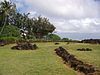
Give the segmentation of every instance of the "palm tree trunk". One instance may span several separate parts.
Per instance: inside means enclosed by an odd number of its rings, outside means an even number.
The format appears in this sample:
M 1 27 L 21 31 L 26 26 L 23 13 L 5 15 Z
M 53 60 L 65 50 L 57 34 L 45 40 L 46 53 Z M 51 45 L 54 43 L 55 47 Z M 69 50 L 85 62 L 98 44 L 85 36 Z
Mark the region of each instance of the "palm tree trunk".
M 1 35 L 6 25 L 7 17 L 5 17 L 4 25 L 3 26 L 0 32 L 0 36 Z

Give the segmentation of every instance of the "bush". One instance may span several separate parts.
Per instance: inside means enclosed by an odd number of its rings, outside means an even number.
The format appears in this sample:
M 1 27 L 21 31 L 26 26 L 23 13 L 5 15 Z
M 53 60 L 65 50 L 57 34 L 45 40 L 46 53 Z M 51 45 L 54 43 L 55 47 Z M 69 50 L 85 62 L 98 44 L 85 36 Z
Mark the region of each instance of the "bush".
M 60 36 L 59 36 L 56 34 L 50 34 L 47 36 L 48 40 L 56 41 L 60 41 L 61 40 Z
M 14 43 L 18 40 L 20 39 L 16 37 L 1 37 L 0 40 L 6 41 L 7 44 L 12 43 Z
M 3 31 L 0 36 L 3 37 L 19 37 L 20 36 L 20 32 L 19 28 L 15 27 L 17 26 L 10 25 L 6 25 Z M 0 29 L 1 31 L 1 27 Z

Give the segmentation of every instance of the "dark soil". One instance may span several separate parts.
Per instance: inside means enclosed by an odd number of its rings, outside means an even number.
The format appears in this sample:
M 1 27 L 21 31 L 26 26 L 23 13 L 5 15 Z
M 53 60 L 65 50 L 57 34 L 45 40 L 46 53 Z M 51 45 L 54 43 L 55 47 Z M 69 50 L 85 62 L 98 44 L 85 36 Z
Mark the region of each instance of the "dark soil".
M 92 51 L 92 49 L 88 48 L 80 48 L 82 49 L 77 49 L 77 51 Z
M 27 42 L 22 42 L 24 43 L 20 42 L 22 43 L 17 43 L 17 45 L 12 47 L 11 48 L 11 49 L 20 50 L 36 50 L 38 48 L 36 44 L 32 45 L 31 43 Z
M 6 41 L 2 40 L 0 40 L 0 46 L 5 46 L 7 44 Z

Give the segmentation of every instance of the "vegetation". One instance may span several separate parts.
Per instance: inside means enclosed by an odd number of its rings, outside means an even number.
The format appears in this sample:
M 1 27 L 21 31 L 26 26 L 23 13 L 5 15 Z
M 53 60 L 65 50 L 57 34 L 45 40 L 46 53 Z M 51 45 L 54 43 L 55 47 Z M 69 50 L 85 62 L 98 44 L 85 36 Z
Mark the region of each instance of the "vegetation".
M 69 51 L 71 55 L 72 54 L 76 56 L 76 58 L 83 61 L 93 65 L 99 68 L 100 68 L 100 59 L 99 61 L 100 53 L 100 46 L 98 45 L 87 44 L 71 43 L 68 45 L 67 46 L 65 42 L 63 43 L 58 44 L 60 45 L 54 45 L 54 43 L 50 42 L 52 43 L 36 43 L 39 48 L 36 50 L 25 51 L 11 50 L 11 48 L 14 44 L 7 45 L 3 47 L 0 47 L 0 74 L 3 75 L 45 75 L 43 74 L 52 75 L 77 75 L 77 74 L 74 70 L 69 68 L 68 66 L 64 65 L 62 59 L 57 56 L 54 51 L 54 49 L 58 48 L 58 46 L 62 46 Z M 75 50 L 78 48 L 82 48 L 85 47 L 92 48 L 92 51 L 88 52 L 83 52 Z
M 62 41 L 69 42 L 67 41 L 72 41 L 68 38 L 62 38 Z
M 65 66 L 60 58 L 58 58 L 58 56 L 54 53 L 54 49 L 58 46 L 54 46 L 54 43 L 36 43 L 39 48 L 38 49 L 34 51 L 35 50 L 25 51 L 11 50 L 12 45 L 7 45 L 3 47 L 0 47 L 0 74 L 3 75 L 46 75 L 44 74 L 49 75 L 68 75 L 66 74 L 72 75 L 76 75 L 76 73 L 74 72 L 75 71 Z
M 58 41 L 62 39 L 56 34 L 50 34 L 48 35 L 47 36 L 48 39 L 54 41 Z
M 70 45 L 64 46 L 67 50 L 68 48 L 68 51 L 72 54 L 76 56 L 76 58 L 81 59 L 81 60 L 90 64 L 93 64 L 94 66 L 99 68 L 100 70 L 100 60 L 99 59 L 100 55 L 100 51 L 99 48 L 100 50 L 100 45 L 95 44 L 91 44 L 77 43 L 70 44 L 72 43 L 68 44 Z M 89 48 L 93 50 L 91 51 L 77 51 L 78 48 L 81 48 L 79 49 L 84 48 Z
M 19 28 L 15 27 L 17 26 L 10 25 L 6 25 L 3 31 L 2 32 L 1 36 L 4 37 L 20 37 L 20 33 Z
M 4 0 L 4 2 L 1 2 L 0 5 L 0 36 L 3 35 L 12 36 L 10 35 L 14 36 L 19 34 L 17 33 L 16 31 L 14 35 L 12 35 L 13 31 L 12 29 L 12 33 L 11 30 L 10 26 L 11 27 L 14 27 L 12 28 L 17 30 L 18 28 L 20 32 L 20 28 L 21 29 L 28 32 L 27 35 L 28 38 L 31 38 L 28 36 L 36 36 L 34 37 L 41 39 L 39 38 L 44 38 L 42 37 L 49 34 L 47 33 L 52 33 L 55 29 L 54 25 L 49 22 L 49 19 L 48 19 L 44 17 L 38 16 L 40 17 L 34 18 L 29 18 L 28 16 L 30 13 L 25 14 L 25 13 L 22 14 L 17 11 L 16 8 L 16 4 L 13 3 L 9 1 Z M 8 27 L 7 31 L 10 31 L 11 33 L 8 34 L 3 32 L 6 32 L 4 31 L 5 27 Z
M 55 29 L 54 25 L 50 22 L 48 18 L 39 16 L 40 17 L 29 18 L 29 14 L 31 13 L 19 13 L 16 8 L 16 4 L 12 3 L 12 2 L 4 0 L 4 1 L 0 3 L 0 44 L 1 42 L 0 51 L 0 75 L 46 75 L 77 75 L 77 74 L 74 70 L 69 68 L 68 66 L 66 67 L 61 59 L 55 54 L 54 49 L 55 49 L 60 46 L 61 46 L 68 50 L 69 53 L 75 55 L 76 58 L 90 64 L 94 65 L 95 67 L 100 69 L 100 48 L 99 44 L 92 44 L 76 43 L 81 41 L 73 40 L 66 38 L 61 39 L 58 35 L 52 33 Z M 5 46 L 1 43 L 13 43 L 17 40 L 20 42 L 24 42 L 27 40 L 23 40 L 20 36 L 22 34 L 21 31 L 22 31 L 28 36 L 26 36 L 29 41 L 29 42 L 34 40 L 35 41 L 42 41 L 40 42 L 42 43 L 37 43 L 35 44 L 39 47 L 36 51 L 32 50 L 24 51 L 25 50 L 20 51 L 16 50 L 11 50 L 11 47 L 15 46 L 15 44 L 11 44 L 7 45 L 5 44 Z M 77 49 L 81 49 L 84 48 L 88 48 L 93 50 L 91 51 L 77 51 Z M 66 41 L 64 42 L 43 42 L 45 43 L 41 42 L 46 40 L 47 41 Z M 92 40 L 93 43 L 98 43 L 97 40 Z M 71 43 L 74 42 L 76 42 L 75 43 Z M 90 39 L 89 41 L 91 41 Z M 85 42 L 84 40 L 83 42 Z M 86 41 L 87 43 L 87 40 Z

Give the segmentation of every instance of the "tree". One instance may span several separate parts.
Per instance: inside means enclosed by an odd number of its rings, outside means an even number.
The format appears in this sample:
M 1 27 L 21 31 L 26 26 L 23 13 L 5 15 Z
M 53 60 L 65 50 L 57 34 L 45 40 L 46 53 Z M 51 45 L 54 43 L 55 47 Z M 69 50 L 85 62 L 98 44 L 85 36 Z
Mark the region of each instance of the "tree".
M 68 38 L 62 38 L 62 41 L 70 41 L 70 39 Z
M 12 25 L 17 27 L 18 28 L 28 32 L 28 34 L 26 35 L 31 36 L 29 35 L 33 36 L 33 35 L 37 38 L 43 38 L 43 36 L 48 35 L 48 34 L 53 32 L 55 29 L 54 25 L 49 22 L 49 19 L 48 19 L 44 17 L 39 16 L 38 18 L 30 18 L 28 17 L 29 13 L 25 14 L 26 13 L 22 14 L 16 11 L 16 5 L 15 4 L 8 1 L 4 0 L 4 2 L 1 2 L 0 5 L 0 25 L 1 23 L 0 28 L 1 26 L 0 32 L 0 36 L 3 31 L 6 25 Z
M 57 41 L 61 40 L 60 36 L 59 36 L 56 34 L 50 34 L 46 37 L 50 40 Z
M 9 16 L 10 10 L 11 10 L 13 5 L 12 4 L 12 3 L 5 0 L 3 0 L 5 1 L 0 3 L 0 9 L 1 7 L 0 11 L 1 21 L 0 20 L 1 24 L 2 25 L 3 25 L 1 29 L 0 34 L 0 36 L 4 28 L 7 23 L 7 22 Z
M 48 33 L 52 33 L 55 29 L 54 25 L 49 22 L 49 19 L 48 19 L 44 17 L 39 16 L 38 18 L 34 18 L 33 22 L 34 21 L 33 27 L 32 31 L 33 29 L 34 34 L 36 37 L 37 38 L 41 38 L 46 35 L 48 35 Z

